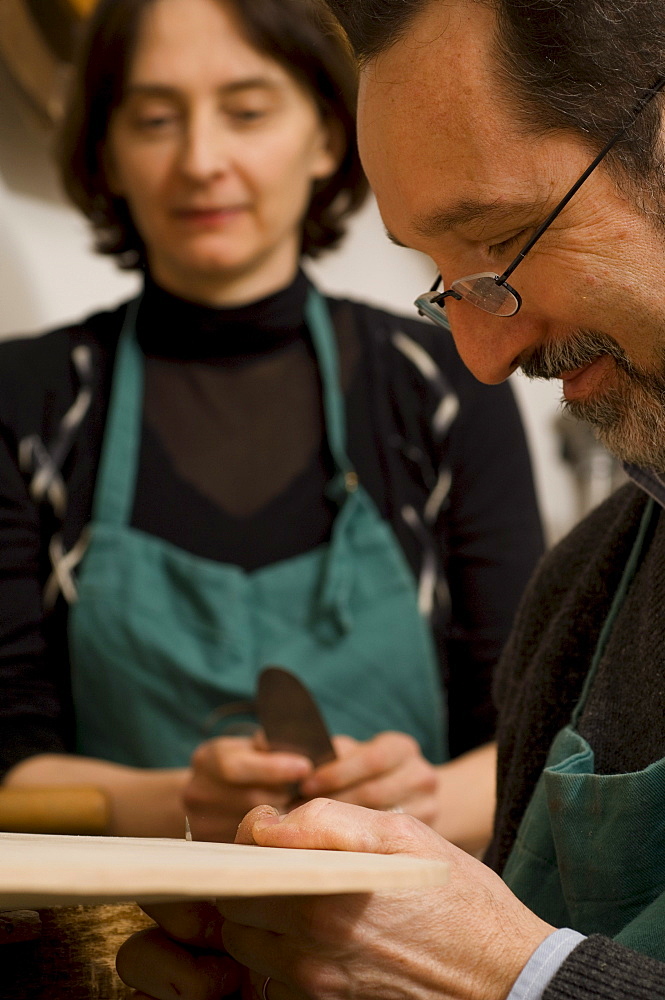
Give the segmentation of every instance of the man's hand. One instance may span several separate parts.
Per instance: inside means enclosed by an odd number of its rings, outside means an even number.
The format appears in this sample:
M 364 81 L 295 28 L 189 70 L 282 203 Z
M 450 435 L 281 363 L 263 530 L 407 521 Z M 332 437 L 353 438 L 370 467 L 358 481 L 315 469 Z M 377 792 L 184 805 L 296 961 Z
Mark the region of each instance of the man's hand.
M 504 1000 L 530 955 L 553 929 L 525 907 L 492 871 L 409 816 L 370 811 L 326 800 L 314 800 L 282 818 L 262 810 L 248 816 L 240 826 L 239 839 L 264 846 L 344 850 L 390 854 L 401 853 L 444 860 L 450 865 L 450 883 L 443 888 L 366 895 L 222 900 L 217 905 L 226 919 L 222 937 L 228 952 L 259 975 L 269 978 L 267 1000 L 349 1000 L 405 1000 L 414 996 L 436 1000 Z
M 186 933 L 173 919 L 183 908 L 171 907 L 166 920 L 156 907 L 150 912 L 170 931 L 166 936 L 130 939 L 119 955 L 119 969 L 124 980 L 159 1000 L 210 1000 L 226 993 L 228 981 L 187 953 L 179 955 L 175 941 L 222 941 L 227 952 L 252 971 L 253 994 L 259 998 L 267 976 L 266 1000 L 412 1000 L 504 1000 L 530 955 L 553 929 L 522 905 L 494 873 L 413 818 L 317 799 L 280 818 L 271 808 L 261 807 L 244 819 L 237 836 L 241 842 L 280 847 L 345 850 L 391 854 L 400 853 L 445 860 L 450 866 L 450 883 L 442 888 L 377 894 L 221 900 L 217 903 L 225 924 L 211 911 L 188 906 Z
M 121 946 L 116 961 L 117 970 L 124 982 L 138 990 L 132 1000 L 218 1000 L 237 991 L 241 984 L 243 971 L 225 952 L 222 940 L 223 921 L 217 909 L 210 903 L 195 903 L 163 904 L 144 908 L 161 926 L 136 933 Z

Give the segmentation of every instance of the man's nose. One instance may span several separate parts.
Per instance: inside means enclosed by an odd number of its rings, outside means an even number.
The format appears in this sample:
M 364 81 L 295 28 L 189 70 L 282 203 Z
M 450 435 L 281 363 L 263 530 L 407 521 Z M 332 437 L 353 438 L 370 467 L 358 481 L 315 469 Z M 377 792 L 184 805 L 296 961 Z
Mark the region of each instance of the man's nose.
M 496 384 L 505 380 L 544 338 L 544 331 L 540 322 L 527 316 L 521 312 L 513 317 L 496 317 L 466 302 L 448 299 L 445 304 L 454 340 L 459 354 L 465 364 L 478 380 L 487 384 Z

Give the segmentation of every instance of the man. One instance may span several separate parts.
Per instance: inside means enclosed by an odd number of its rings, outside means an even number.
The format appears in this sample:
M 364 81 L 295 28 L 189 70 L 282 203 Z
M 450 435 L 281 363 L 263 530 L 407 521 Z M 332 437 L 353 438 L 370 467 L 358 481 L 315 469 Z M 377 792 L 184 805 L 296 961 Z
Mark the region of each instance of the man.
M 361 60 L 359 131 L 364 163 L 392 239 L 430 255 L 446 282 L 420 299 L 421 310 L 442 323 L 444 306 L 461 356 L 482 382 L 499 382 L 519 367 L 532 376 L 562 379 L 567 406 L 592 423 L 635 481 L 604 504 L 547 558 L 525 598 L 499 672 L 497 692 L 501 715 L 497 819 L 488 859 L 503 879 L 410 820 L 318 800 L 282 819 L 265 810 L 248 816 L 240 838 L 271 846 L 335 848 L 444 857 L 452 865 L 450 886 L 429 892 L 348 899 L 224 902 L 224 943 L 234 957 L 251 968 L 263 1000 L 425 997 L 478 1000 L 639 1000 L 665 997 L 665 672 L 662 604 L 665 593 L 665 458 L 665 200 L 661 87 L 665 82 L 665 3 L 648 0 L 329 0 Z M 214 913 L 175 909 L 161 913 L 178 971 L 185 968 L 176 938 L 196 943 L 216 931 Z M 136 944 L 120 955 L 127 977 L 160 996 L 171 996 L 150 960 L 136 973 Z M 212 978 L 187 962 L 195 994 Z

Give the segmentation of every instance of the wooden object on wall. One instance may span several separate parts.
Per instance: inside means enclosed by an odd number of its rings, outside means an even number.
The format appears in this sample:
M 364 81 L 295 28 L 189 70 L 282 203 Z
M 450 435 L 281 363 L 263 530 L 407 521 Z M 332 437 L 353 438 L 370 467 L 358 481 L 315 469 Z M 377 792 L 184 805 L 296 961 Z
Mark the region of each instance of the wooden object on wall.
M 57 121 L 62 113 L 65 72 L 60 62 L 51 51 L 22 0 L 3 0 L 0 4 L 0 53 L 13 78 L 35 109 L 51 123 Z
M 72 8 L 82 17 L 89 15 L 92 11 L 96 3 L 96 0 L 67 0 Z
M 97 0 L 0 0 L 0 59 L 9 71 L 12 79 L 32 107 L 46 124 L 54 124 L 61 118 L 64 104 L 64 98 L 78 35 L 85 19 L 93 10 Z

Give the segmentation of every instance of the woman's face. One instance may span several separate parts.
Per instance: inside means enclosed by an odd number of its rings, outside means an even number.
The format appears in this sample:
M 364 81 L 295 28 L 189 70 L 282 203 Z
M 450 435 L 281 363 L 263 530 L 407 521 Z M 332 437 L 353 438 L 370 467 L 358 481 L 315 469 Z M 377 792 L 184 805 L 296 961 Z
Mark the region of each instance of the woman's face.
M 214 304 L 247 302 L 277 290 L 293 278 L 299 253 L 302 220 L 308 206 L 313 181 L 329 176 L 337 167 L 336 143 L 311 98 L 279 64 L 254 49 L 244 38 L 232 11 L 215 0 L 155 0 L 144 12 L 123 100 L 111 118 L 105 152 L 107 175 L 114 194 L 124 197 L 146 248 L 151 271 L 158 284 L 183 297 Z

